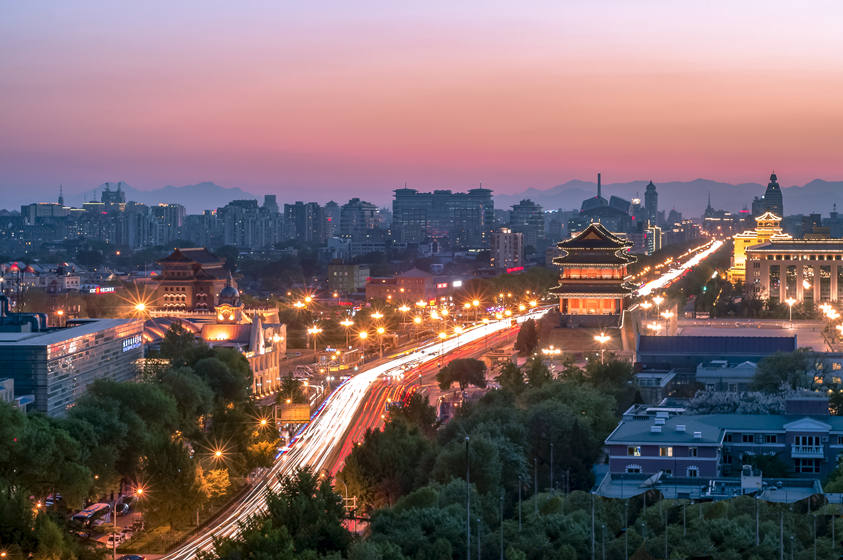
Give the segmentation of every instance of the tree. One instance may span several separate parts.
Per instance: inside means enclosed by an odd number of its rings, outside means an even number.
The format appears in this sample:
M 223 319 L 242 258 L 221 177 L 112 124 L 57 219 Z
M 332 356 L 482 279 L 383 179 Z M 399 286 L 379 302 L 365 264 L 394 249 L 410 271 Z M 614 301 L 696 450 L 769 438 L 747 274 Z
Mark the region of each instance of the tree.
M 520 368 L 515 363 L 508 361 L 501 369 L 500 375 L 496 378 L 502 389 L 510 392 L 516 395 L 520 394 L 525 388 L 524 375 Z
M 421 432 L 419 428 L 402 421 L 388 421 L 382 430 L 367 430 L 362 443 L 352 449 L 338 478 L 346 484 L 350 494 L 355 496 L 366 508 L 377 508 L 392 504 L 401 496 L 407 493 L 425 477 L 425 461 L 432 451 L 432 444 Z
M 317 476 L 310 469 L 299 469 L 289 476 L 282 479 L 280 491 L 268 491 L 266 512 L 253 517 L 242 526 L 240 532 L 235 537 L 215 539 L 213 551 L 199 555 L 201 560 L 256 558 L 291 560 L 301 558 L 313 560 L 346 552 L 351 541 L 351 535 L 342 525 L 345 515 L 342 499 L 334 492 L 329 479 Z
M 168 359 L 173 366 L 177 367 L 189 365 L 197 359 L 195 355 L 203 350 L 208 350 L 207 345 L 197 341 L 195 335 L 191 332 L 187 330 L 179 323 L 174 323 L 169 328 L 161 342 L 160 347 L 160 354 L 162 358 Z
M 230 479 L 228 470 L 224 468 L 211 469 L 206 471 L 200 468 L 198 471 L 199 484 L 201 492 L 206 498 L 211 499 L 217 498 L 223 496 L 227 493 L 230 486 Z
M 301 387 L 301 383 L 291 375 L 288 375 L 282 378 L 281 385 L 278 394 L 278 400 L 279 404 L 284 404 L 288 401 L 291 403 L 296 403 L 303 404 L 309 402 Z
M 419 393 L 414 393 L 401 406 L 397 406 L 390 409 L 389 416 L 389 421 L 399 422 L 403 422 L 411 427 L 416 427 L 429 437 L 434 435 L 439 424 L 437 420 L 436 411 L 428 402 L 427 398 Z
M 241 402 L 246 400 L 248 395 L 248 386 L 243 376 L 231 370 L 228 365 L 217 357 L 209 357 L 197 361 L 193 367 L 195 373 L 205 381 L 212 390 L 218 403 Z
M 213 407 L 214 394 L 208 384 L 189 367 L 181 367 L 168 370 L 162 375 L 161 384 L 174 398 L 178 407 L 180 418 L 180 424 L 182 431 L 191 431 L 197 427 L 197 419 L 201 416 L 209 413 Z
M 460 358 L 452 361 L 438 372 L 436 378 L 441 390 L 446 391 L 455 382 L 459 384 L 461 391 L 464 391 L 468 385 L 472 385 L 482 388 L 486 387 L 486 381 L 485 376 L 486 366 L 482 361 L 471 358 Z
M 808 386 L 808 373 L 812 366 L 812 352 L 808 349 L 802 348 L 790 353 L 778 352 L 762 359 L 759 363 L 752 384 L 754 389 L 769 393 L 779 392 L 784 384 L 792 389 Z
M 519 351 L 519 355 L 526 356 L 533 354 L 538 346 L 538 334 L 535 321 L 531 318 L 523 322 L 518 333 L 515 344 L 515 349 Z
M 552 376 L 548 368 L 541 359 L 537 357 L 533 357 L 528 363 L 526 367 L 526 375 L 528 383 L 532 387 L 540 387 L 552 380 Z
M 172 526 L 189 522 L 205 495 L 202 490 L 197 467 L 182 443 L 171 440 L 159 440 L 152 445 L 145 457 L 143 477 L 150 485 L 150 490 L 145 495 L 145 509 L 147 517 L 156 524 L 168 524 Z

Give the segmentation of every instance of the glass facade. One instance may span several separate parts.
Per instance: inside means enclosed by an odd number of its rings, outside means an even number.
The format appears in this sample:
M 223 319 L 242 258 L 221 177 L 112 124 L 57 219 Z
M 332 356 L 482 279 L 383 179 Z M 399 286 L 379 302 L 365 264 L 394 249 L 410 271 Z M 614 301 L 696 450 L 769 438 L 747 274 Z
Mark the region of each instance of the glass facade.
M 0 341 L 0 363 L 4 364 L 4 375 L 14 378 L 18 393 L 35 395 L 34 409 L 51 416 L 62 416 L 85 391 L 88 385 L 97 379 L 106 378 L 118 381 L 129 381 L 135 378 L 137 371 L 136 362 L 143 357 L 142 333 L 144 323 L 139 320 L 104 319 L 87 321 L 71 327 L 32 333 L 20 333 L 15 341 Z
M 797 298 L 797 291 L 796 284 L 797 278 L 796 267 L 797 266 L 793 265 L 786 266 L 785 279 L 785 290 L 786 298 Z
M 781 278 L 780 265 L 771 265 L 769 269 L 769 299 L 773 301 L 778 302 L 780 299 Z
M 814 289 L 815 284 L 814 269 L 813 265 L 803 265 L 803 277 L 802 281 L 803 295 L 803 300 L 808 306 L 813 305 L 814 301 Z
M 831 297 L 831 266 L 820 266 L 820 300 L 824 302 L 830 301 Z

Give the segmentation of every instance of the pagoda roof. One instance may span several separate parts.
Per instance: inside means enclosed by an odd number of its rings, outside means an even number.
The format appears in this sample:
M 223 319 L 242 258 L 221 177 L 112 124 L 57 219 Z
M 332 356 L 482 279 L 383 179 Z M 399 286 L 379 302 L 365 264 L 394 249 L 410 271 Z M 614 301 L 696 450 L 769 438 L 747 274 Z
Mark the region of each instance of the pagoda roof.
M 770 211 L 767 211 L 755 218 L 755 221 L 779 221 L 779 222 L 783 219 Z
M 553 258 L 553 263 L 559 265 L 576 264 L 587 265 L 591 264 L 598 265 L 622 265 L 635 262 L 636 258 L 627 254 L 622 250 L 613 252 L 609 251 L 603 251 L 591 253 L 587 253 L 580 251 L 565 252 L 567 254 Z
M 582 249 L 587 250 L 592 249 L 604 249 L 608 250 L 615 249 L 624 249 L 632 246 L 632 242 L 614 235 L 599 222 L 592 222 L 581 232 L 575 236 L 567 240 L 558 243 L 557 247 L 561 249 Z
M 623 296 L 632 292 L 636 288 L 628 283 L 615 283 L 611 284 L 589 283 L 572 283 L 564 282 L 560 285 L 552 288 L 548 291 L 553 294 L 560 295 L 570 294 L 579 296 L 588 295 L 598 296 L 605 295 L 618 295 Z

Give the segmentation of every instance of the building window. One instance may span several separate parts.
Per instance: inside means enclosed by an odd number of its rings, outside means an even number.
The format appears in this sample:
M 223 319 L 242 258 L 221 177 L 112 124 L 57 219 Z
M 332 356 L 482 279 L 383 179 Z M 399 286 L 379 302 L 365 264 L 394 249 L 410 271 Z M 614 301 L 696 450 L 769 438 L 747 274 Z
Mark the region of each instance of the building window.
M 643 468 L 639 465 L 634 464 L 630 464 L 626 466 L 626 473 L 631 473 L 629 474 L 637 473 L 641 473 L 642 469 Z
M 698 455 L 698 448 L 696 447 L 689 447 L 688 450 L 688 456 L 691 457 L 697 457 Z
M 660 447 L 659 450 L 659 456 L 662 457 L 673 457 L 673 448 L 672 446 L 669 446 L 665 447 Z
M 831 266 L 820 266 L 820 299 L 824 302 L 831 300 Z
M 769 268 L 769 283 L 768 287 L 770 299 L 776 302 L 780 300 L 781 274 L 780 269 L 780 265 L 771 265 Z
M 637 456 L 635 457 L 641 456 L 641 447 L 639 446 L 631 446 L 627 448 L 627 455 L 630 456 Z
M 754 443 L 754 435 L 752 434 L 743 434 L 742 437 L 742 443 Z
M 696 466 L 691 466 L 687 468 L 687 477 L 690 478 L 697 478 L 699 475 L 699 468 Z
M 730 433 L 728 434 L 726 434 L 724 438 L 724 442 L 731 443 L 733 440 L 732 434 Z
M 778 436 L 774 434 L 768 434 L 764 436 L 764 443 L 767 444 L 774 444 L 778 442 Z
M 820 459 L 794 459 L 795 467 L 796 472 L 803 473 L 820 473 Z

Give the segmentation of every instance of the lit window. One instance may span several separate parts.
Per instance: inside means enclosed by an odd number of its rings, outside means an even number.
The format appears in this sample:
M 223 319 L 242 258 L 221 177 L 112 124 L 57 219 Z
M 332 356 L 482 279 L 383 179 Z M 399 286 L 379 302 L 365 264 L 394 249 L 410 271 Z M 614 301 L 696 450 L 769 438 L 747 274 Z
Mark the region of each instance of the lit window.
M 673 448 L 672 446 L 669 446 L 665 447 L 660 447 L 659 452 L 659 456 L 664 457 L 673 457 Z

